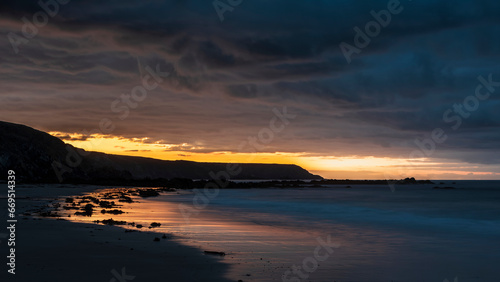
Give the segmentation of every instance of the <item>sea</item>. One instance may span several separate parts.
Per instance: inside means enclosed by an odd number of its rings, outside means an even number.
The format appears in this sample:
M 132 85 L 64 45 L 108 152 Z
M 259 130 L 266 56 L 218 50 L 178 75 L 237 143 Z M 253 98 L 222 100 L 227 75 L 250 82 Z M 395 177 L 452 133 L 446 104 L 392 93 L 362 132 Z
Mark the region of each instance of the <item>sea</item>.
M 222 262 L 231 265 L 226 277 L 238 281 L 306 281 L 345 282 L 349 281 L 384 282 L 408 281 L 423 282 L 451 282 L 500 281 L 500 181 L 444 181 L 423 185 L 396 185 L 393 190 L 387 185 L 333 185 L 318 187 L 284 188 L 226 189 L 205 191 L 201 189 L 166 192 L 157 197 L 142 198 L 137 196 L 132 197 L 137 203 L 125 203 L 119 208 L 127 213 L 121 215 L 97 214 L 89 218 L 72 216 L 70 220 L 86 222 L 111 218 L 148 226 L 153 222 L 161 223 L 160 227 L 144 230 L 163 234 L 183 244 L 199 248 L 201 253 L 208 251 L 207 256 L 218 256 Z M 434 189 L 434 187 L 452 187 L 455 189 Z M 132 229 L 137 227 L 123 226 Z

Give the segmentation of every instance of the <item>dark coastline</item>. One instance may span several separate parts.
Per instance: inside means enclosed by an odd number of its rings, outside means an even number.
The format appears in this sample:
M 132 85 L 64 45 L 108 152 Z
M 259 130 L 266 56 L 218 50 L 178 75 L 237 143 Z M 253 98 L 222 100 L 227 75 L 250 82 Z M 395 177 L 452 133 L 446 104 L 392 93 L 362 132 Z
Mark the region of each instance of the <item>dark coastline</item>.
M 360 180 L 338 179 L 304 180 L 256 180 L 234 181 L 225 179 L 213 180 L 196 180 L 185 178 L 163 179 L 145 179 L 129 180 L 108 178 L 110 179 L 86 180 L 81 180 L 65 181 L 64 183 L 50 182 L 23 181 L 26 184 L 57 184 L 62 185 L 66 184 L 83 185 L 111 186 L 130 187 L 160 187 L 180 189 L 204 188 L 209 183 L 217 183 L 220 189 L 233 188 L 289 188 L 312 187 L 317 188 L 332 185 L 385 185 L 392 184 L 403 185 L 426 184 L 436 184 L 429 180 L 416 180 L 413 178 L 409 178 L 398 180 Z

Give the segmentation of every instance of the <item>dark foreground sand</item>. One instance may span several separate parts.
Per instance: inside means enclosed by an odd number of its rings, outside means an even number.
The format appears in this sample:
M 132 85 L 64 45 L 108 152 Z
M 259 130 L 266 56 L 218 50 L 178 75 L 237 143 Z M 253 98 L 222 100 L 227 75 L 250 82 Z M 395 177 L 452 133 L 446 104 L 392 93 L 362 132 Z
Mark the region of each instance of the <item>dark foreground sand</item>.
M 16 226 L 16 275 L 8 274 L 7 257 L 9 253 L 5 238 L 0 238 L 1 254 L 2 259 L 0 281 L 46 282 L 91 281 L 102 281 L 119 282 L 132 281 L 136 282 L 145 281 L 230 281 L 222 277 L 229 266 L 217 261 L 216 257 L 204 255 L 201 250 L 181 245 L 168 239 L 162 239 L 158 242 L 154 241 L 154 237 L 161 237 L 161 235 L 148 232 L 127 232 L 119 227 L 77 223 L 47 218 L 41 219 L 20 215 L 26 211 L 48 204 L 52 197 L 61 196 L 68 196 L 90 191 L 96 188 L 68 187 L 17 187 L 18 222 Z M 5 189 L 2 188 L 0 214 L 2 220 L 0 234 L 6 234 L 7 203 L 5 197 Z

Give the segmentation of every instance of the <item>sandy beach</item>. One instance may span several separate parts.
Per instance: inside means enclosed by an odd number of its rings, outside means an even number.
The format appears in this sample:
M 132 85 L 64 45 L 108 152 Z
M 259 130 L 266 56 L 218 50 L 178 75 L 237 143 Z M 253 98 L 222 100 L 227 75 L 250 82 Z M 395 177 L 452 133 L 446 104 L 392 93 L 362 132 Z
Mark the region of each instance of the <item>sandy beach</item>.
M 432 185 L 398 186 L 394 194 L 387 186 L 355 185 L 348 189 L 343 186 L 312 188 L 223 189 L 206 207 L 186 220 L 178 206 L 191 204 L 196 191 L 153 188 L 118 188 L 99 186 L 45 185 L 17 187 L 17 220 L 15 234 L 15 275 L 9 274 L 6 258 L 10 253 L 2 236 L 2 281 L 121 281 L 230 281 L 255 282 L 291 281 L 340 282 L 355 281 L 372 282 L 405 281 L 409 282 L 457 280 L 475 282 L 496 281 L 500 273 L 495 266 L 498 261 L 498 206 L 496 200 L 500 195 L 497 182 L 464 182 L 455 183 L 456 189 L 433 189 Z M 88 205 L 93 205 L 93 216 L 74 215 L 85 212 Z M 7 215 L 5 207 L 0 214 L 4 219 Z M 295 272 L 298 266 L 308 272 Z M 0 195 L 5 204 L 5 195 Z M 55 212 L 60 217 L 51 217 Z M 215 251 L 211 255 L 204 251 Z
M 305 1 L 291 0 L 263 1 L 239 0 L 141 1 L 0 0 L 0 106 L 0 282 L 226 282 L 500 282 L 500 52 L 500 0 L 462 1 L 437 0 Z
M 26 186 L 17 188 L 18 221 L 16 227 L 15 275 L 8 273 L 7 259 L 8 251 L 6 244 L 2 241 L 2 262 L 1 281 L 45 281 L 49 282 L 66 281 L 227 281 L 223 277 L 228 265 L 218 262 L 216 257 L 204 255 L 201 250 L 181 245 L 167 239 L 154 241 L 158 234 L 147 232 L 126 232 L 120 227 L 77 223 L 65 220 L 48 218 L 36 218 L 32 216 L 21 216 L 27 211 L 48 205 L 54 198 L 74 195 L 95 190 L 103 187 L 90 187 L 62 186 L 58 188 Z M 2 207 L 0 215 L 6 219 L 6 208 Z

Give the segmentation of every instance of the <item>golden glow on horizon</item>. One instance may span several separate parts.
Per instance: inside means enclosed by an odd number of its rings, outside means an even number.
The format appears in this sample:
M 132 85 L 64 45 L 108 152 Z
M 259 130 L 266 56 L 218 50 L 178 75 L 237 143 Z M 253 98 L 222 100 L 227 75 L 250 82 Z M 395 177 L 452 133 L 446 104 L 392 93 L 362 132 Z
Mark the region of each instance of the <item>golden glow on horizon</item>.
M 383 167 L 397 165 L 401 165 L 401 161 L 396 159 L 388 158 L 362 157 L 344 157 L 340 158 L 318 157 L 307 157 L 305 164 L 312 169 L 316 170 L 320 170 L 326 167 L 330 168 L 341 169 L 353 169 L 362 170 L 368 168 L 379 167 Z
M 217 152 L 198 152 L 195 150 L 204 150 L 202 146 L 184 143 L 182 144 L 166 144 L 159 142 L 148 143 L 148 138 L 137 138 L 129 139 L 116 136 L 112 137 L 101 135 L 93 135 L 82 140 L 84 136 L 77 134 L 70 134 L 58 132 L 49 132 L 49 134 L 60 138 L 64 136 L 63 141 L 76 147 L 84 149 L 88 151 L 96 151 L 111 154 L 146 157 L 165 160 L 185 160 L 201 162 L 224 162 L 247 163 L 266 163 L 293 164 L 297 163 L 296 157 L 300 154 L 280 153 L 237 153 L 221 151 Z M 69 137 L 74 140 L 68 140 Z
M 449 175 L 455 179 L 469 179 L 485 177 L 498 178 L 498 174 L 489 172 L 472 171 L 474 167 L 461 164 L 440 163 L 434 162 L 428 159 L 406 160 L 384 157 L 364 157 L 360 156 L 342 157 L 332 157 L 310 156 L 299 153 L 288 153 L 284 152 L 270 153 L 260 153 L 216 152 L 203 152 L 205 148 L 201 145 L 184 143 L 180 144 L 166 144 L 160 141 L 153 142 L 147 137 L 130 139 L 122 137 L 99 135 L 84 136 L 80 134 L 71 134 L 59 132 L 49 132 L 49 134 L 61 138 L 65 142 L 79 148 L 89 151 L 94 151 L 112 154 L 145 157 L 166 160 L 184 160 L 202 162 L 264 163 L 296 164 L 313 173 L 321 175 L 326 178 L 353 179 L 401 179 L 407 177 L 415 177 L 419 179 L 453 179 L 444 177 Z

